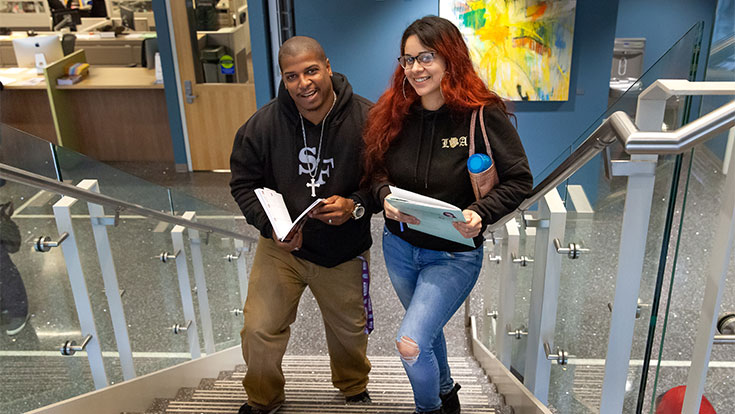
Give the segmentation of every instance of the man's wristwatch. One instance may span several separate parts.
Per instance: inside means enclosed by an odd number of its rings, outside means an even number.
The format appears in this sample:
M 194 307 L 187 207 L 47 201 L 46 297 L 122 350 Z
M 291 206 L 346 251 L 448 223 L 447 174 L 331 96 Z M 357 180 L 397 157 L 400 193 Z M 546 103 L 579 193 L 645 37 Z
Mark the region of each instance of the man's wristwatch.
M 352 212 L 352 218 L 356 220 L 358 220 L 363 217 L 365 212 L 365 208 L 359 203 L 358 202 L 354 202 L 354 208 Z

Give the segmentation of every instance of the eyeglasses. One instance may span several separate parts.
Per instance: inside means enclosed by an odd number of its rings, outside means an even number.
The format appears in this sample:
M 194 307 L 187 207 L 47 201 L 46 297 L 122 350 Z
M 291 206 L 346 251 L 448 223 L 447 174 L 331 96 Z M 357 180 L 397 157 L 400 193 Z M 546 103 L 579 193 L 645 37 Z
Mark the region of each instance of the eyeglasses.
M 399 63 L 402 68 L 407 69 L 412 67 L 416 61 L 423 67 L 429 66 L 433 63 L 435 56 L 435 52 L 422 52 L 417 55 L 418 56 L 404 55 L 398 58 L 397 59 Z

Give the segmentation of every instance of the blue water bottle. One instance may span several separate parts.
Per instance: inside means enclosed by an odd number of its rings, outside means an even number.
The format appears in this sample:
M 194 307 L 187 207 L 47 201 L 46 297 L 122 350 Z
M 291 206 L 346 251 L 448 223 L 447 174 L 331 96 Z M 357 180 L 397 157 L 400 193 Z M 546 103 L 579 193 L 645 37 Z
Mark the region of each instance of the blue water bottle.
M 492 163 L 492 159 L 488 155 L 480 153 L 476 153 L 468 158 L 467 164 L 468 170 L 472 173 L 479 173 L 484 171 L 491 167 Z

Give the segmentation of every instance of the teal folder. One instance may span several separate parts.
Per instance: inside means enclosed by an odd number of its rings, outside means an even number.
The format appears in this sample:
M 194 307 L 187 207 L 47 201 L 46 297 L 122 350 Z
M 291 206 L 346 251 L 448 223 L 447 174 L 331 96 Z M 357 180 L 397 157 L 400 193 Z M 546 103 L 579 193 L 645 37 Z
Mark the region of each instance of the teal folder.
M 391 186 L 391 194 L 386 197 L 386 201 L 401 212 L 416 217 L 421 222 L 418 225 L 408 224 L 411 229 L 459 243 L 474 247 L 474 240 L 463 237 L 454 227 L 452 223 L 456 221 L 461 222 L 466 222 L 461 209 L 448 203 L 435 199 L 395 187 Z

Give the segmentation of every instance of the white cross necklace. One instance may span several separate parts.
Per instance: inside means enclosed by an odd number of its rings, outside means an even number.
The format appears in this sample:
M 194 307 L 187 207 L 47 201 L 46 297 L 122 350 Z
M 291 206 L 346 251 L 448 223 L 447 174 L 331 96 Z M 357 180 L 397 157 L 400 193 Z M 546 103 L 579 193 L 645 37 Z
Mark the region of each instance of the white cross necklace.
M 316 176 L 319 169 L 319 165 L 321 156 L 322 142 L 324 131 L 328 115 L 330 114 L 336 103 L 336 94 L 333 89 L 333 101 L 331 106 L 329 110 L 323 119 L 317 152 L 316 164 L 314 170 L 309 172 L 310 178 L 311 176 L 310 182 L 306 184 L 306 187 L 311 188 L 311 196 L 316 198 L 316 188 L 320 187 L 320 183 L 316 183 Z M 305 129 L 304 124 L 303 117 L 300 112 L 299 114 L 301 125 L 303 140 L 304 148 L 307 148 L 307 143 Z

